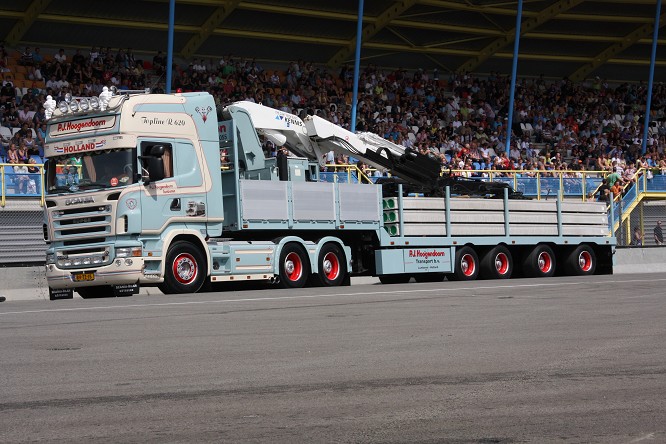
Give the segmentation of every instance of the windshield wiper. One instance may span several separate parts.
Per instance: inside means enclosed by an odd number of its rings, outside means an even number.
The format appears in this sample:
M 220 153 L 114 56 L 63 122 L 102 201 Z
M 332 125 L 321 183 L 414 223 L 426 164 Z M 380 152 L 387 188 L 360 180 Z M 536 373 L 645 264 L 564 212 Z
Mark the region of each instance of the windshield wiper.
M 52 193 L 63 192 L 72 192 L 71 187 L 72 186 L 57 186 L 48 190 L 49 195 L 50 194 Z
M 106 183 L 96 182 L 80 182 L 78 185 L 79 189 L 90 188 L 99 187 L 104 188 L 108 187 Z

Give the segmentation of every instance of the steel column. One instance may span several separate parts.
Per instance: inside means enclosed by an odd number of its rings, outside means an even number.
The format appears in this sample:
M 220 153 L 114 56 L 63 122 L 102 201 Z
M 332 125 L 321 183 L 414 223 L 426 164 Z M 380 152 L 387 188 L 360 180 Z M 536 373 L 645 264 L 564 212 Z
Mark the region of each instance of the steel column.
M 516 19 L 516 23 L 514 45 L 510 91 L 509 106 L 507 126 L 507 133 L 505 149 L 508 156 L 510 149 L 511 136 L 514 110 L 515 88 L 516 82 L 518 57 L 519 49 L 522 13 L 523 0 L 518 0 Z
M 646 154 L 647 140 L 649 128 L 652 93 L 653 88 L 654 72 L 658 37 L 659 31 L 659 26 L 661 11 L 661 0 L 657 0 L 657 4 L 655 17 L 650 64 L 646 106 L 645 113 L 643 135 L 641 149 L 642 155 Z

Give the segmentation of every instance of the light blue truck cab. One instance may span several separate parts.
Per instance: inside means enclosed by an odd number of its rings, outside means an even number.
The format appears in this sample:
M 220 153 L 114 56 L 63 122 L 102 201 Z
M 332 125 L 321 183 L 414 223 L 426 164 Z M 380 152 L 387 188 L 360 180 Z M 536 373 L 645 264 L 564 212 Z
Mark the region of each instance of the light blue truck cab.
M 60 104 L 48 122 L 46 146 L 46 176 L 45 237 L 48 243 L 46 274 L 52 300 L 72 297 L 74 291 L 84 298 L 135 294 L 141 286 L 158 286 L 164 293 L 194 293 L 216 282 L 266 280 L 287 287 L 348 285 L 351 274 L 377 275 L 384 283 L 416 280 L 473 279 L 480 275 L 495 278 L 510 277 L 515 269 L 529 275 L 550 276 L 558 269 L 557 262 L 564 262 L 561 271 L 578 275 L 610 270 L 612 246 L 604 207 L 593 203 L 536 202 L 501 199 L 410 198 L 383 196 L 381 185 L 319 182 L 316 159 L 284 156 L 269 159 L 262 149 L 259 127 L 270 121 L 272 140 L 293 143 L 279 137 L 282 127 L 294 140 L 291 151 L 308 153 L 308 140 L 325 146 L 333 137 L 317 138 L 310 121 L 273 109 L 236 104 L 217 110 L 211 94 L 201 92 L 177 94 L 124 94 L 111 97 L 106 103 L 79 97 Z

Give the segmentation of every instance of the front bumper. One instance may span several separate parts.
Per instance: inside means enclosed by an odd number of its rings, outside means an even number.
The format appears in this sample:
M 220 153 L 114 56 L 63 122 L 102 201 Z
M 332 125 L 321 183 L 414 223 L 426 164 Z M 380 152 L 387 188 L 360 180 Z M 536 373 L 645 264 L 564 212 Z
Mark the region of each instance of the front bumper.
M 118 285 L 139 283 L 142 281 L 146 282 L 144 275 L 144 258 L 140 257 L 131 257 L 129 262 L 124 258 L 115 259 L 111 264 L 95 268 L 60 269 L 54 264 L 46 264 L 46 275 L 48 286 L 53 289 L 90 287 L 104 285 Z M 90 273 L 94 274 L 94 279 L 87 281 L 74 281 L 74 275 L 77 273 Z M 157 282 L 157 279 L 150 279 L 149 282 Z

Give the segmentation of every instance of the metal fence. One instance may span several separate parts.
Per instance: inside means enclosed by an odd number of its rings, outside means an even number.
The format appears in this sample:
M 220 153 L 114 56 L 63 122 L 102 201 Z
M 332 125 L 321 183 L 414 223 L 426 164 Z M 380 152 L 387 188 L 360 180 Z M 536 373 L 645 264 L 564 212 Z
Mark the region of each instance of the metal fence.
M 616 208 L 624 222 L 618 225 L 615 231 L 618 246 L 644 247 L 649 246 L 665 246 L 663 230 L 666 226 L 666 199 L 650 198 L 646 198 L 637 203 L 630 209 L 628 214 L 624 213 L 623 203 L 616 204 Z

